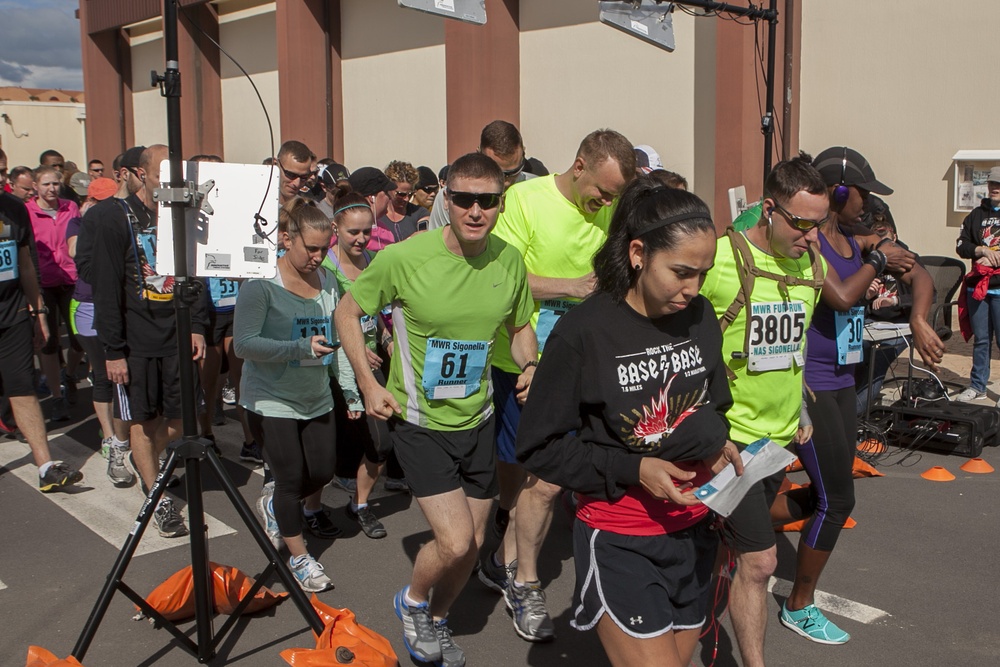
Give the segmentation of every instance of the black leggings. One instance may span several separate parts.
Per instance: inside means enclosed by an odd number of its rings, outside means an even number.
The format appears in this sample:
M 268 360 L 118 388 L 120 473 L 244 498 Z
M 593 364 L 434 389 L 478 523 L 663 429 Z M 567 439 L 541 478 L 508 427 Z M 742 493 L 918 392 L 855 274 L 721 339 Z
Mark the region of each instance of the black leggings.
M 387 422 L 366 414 L 360 419 L 352 420 L 347 417 L 347 403 L 341 388 L 334 378 L 331 378 L 331 388 L 333 395 L 337 431 L 340 436 L 337 441 L 337 476 L 355 478 L 363 456 L 374 463 L 384 463 L 392 450 L 391 438 Z M 386 387 L 386 380 L 381 370 L 375 370 L 374 376 L 382 387 Z
M 114 385 L 108 377 L 106 367 L 106 355 L 103 345 L 97 336 L 84 336 L 76 333 L 76 340 L 86 353 L 93 373 L 93 381 L 92 402 L 111 403 L 113 399 Z
M 855 505 L 853 466 L 857 445 L 856 392 L 854 386 L 840 390 L 815 392 L 815 401 L 806 396 L 808 411 L 814 427 L 813 438 L 804 445 L 796 445 L 796 452 L 811 481 L 808 489 L 791 491 L 787 495 L 789 510 L 793 517 L 810 517 L 801 533 L 801 538 L 808 546 L 821 551 L 833 551 L 842 529 Z
M 333 479 L 336 459 L 336 434 L 334 414 L 330 412 L 318 417 L 304 420 L 263 416 L 248 410 L 246 414 L 251 429 L 264 435 L 261 445 L 264 457 L 270 467 L 275 483 L 273 502 L 274 513 L 282 537 L 293 537 L 302 534 L 302 516 L 301 501 L 321 489 Z

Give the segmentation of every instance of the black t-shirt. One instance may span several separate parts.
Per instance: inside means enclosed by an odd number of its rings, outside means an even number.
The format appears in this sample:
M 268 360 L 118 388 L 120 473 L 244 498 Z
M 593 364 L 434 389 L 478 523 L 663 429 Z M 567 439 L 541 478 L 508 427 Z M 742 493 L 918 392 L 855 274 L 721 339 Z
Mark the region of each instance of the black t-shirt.
M 428 218 L 430 214 L 428 210 L 424 208 L 408 202 L 404 217 L 398 222 L 391 221 L 387 215 L 380 217 L 377 222 L 378 226 L 389 231 L 392 235 L 395 242 L 399 242 L 407 238 L 418 231 L 417 224 L 419 220 Z
M 32 230 L 27 210 L 22 201 L 11 195 L 0 191 L 0 329 L 7 328 L 29 317 L 25 295 L 21 283 L 18 262 L 21 248 L 32 249 Z
M 654 320 L 641 316 L 625 303 L 615 303 L 609 294 L 598 293 L 563 315 L 549 336 L 519 424 L 516 451 L 525 468 L 545 480 L 598 499 L 613 500 L 621 497 L 629 486 L 638 486 L 641 457 L 654 456 L 673 462 L 698 461 L 721 451 L 730 430 L 725 414 L 733 402 L 721 356 L 722 333 L 710 302 L 698 295 L 685 310 Z

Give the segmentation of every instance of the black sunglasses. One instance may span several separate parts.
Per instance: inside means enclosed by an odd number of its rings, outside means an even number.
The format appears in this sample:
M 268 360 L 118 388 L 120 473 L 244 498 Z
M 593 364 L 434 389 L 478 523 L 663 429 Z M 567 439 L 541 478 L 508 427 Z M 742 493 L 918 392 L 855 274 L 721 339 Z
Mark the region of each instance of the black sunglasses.
M 428 194 L 437 193 L 440 187 L 436 185 L 429 185 L 418 188 Z
M 454 191 L 448 191 L 449 200 L 457 206 L 464 209 L 471 209 L 473 205 L 478 203 L 481 208 L 485 210 L 496 208 L 500 203 L 502 199 L 502 193 L 474 193 Z
M 290 181 L 297 180 L 307 181 L 317 175 L 318 171 L 316 170 L 303 174 L 290 171 L 279 164 L 279 166 L 287 179 Z
M 819 227 L 829 220 L 829 214 L 821 220 L 815 220 L 796 216 L 790 213 L 782 206 L 777 201 L 772 199 L 775 207 L 788 221 L 792 226 L 801 231 L 808 232 L 814 228 Z

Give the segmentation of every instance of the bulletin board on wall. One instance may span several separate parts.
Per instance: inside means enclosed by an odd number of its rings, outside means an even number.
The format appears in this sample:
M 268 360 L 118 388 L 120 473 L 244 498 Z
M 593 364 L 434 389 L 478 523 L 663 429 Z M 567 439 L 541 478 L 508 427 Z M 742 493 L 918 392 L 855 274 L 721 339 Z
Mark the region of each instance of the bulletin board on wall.
M 979 205 L 983 198 L 987 198 L 987 179 L 989 172 L 992 167 L 1000 166 L 1000 150 L 960 150 L 953 157 L 953 181 L 954 189 L 953 211 L 957 213 L 967 213 Z

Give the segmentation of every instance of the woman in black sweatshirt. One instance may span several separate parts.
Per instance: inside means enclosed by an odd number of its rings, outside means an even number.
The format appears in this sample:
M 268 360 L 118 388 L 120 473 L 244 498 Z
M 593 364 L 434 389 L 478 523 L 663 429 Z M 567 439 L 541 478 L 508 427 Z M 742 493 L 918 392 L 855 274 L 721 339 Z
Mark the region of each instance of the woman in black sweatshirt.
M 715 258 L 716 238 L 708 207 L 696 196 L 641 177 L 625 189 L 611 223 L 607 242 L 594 259 L 598 292 L 561 318 L 549 338 L 518 428 L 517 455 L 527 469 L 541 478 L 577 492 L 578 503 L 574 545 L 577 574 L 573 626 L 583 631 L 595 627 L 613 665 L 688 665 L 707 611 L 708 590 L 718 538 L 709 528 L 710 510 L 694 498 L 694 489 L 739 455 L 729 439 L 725 415 L 732 402 L 721 354 L 722 335 L 711 305 L 698 291 Z

